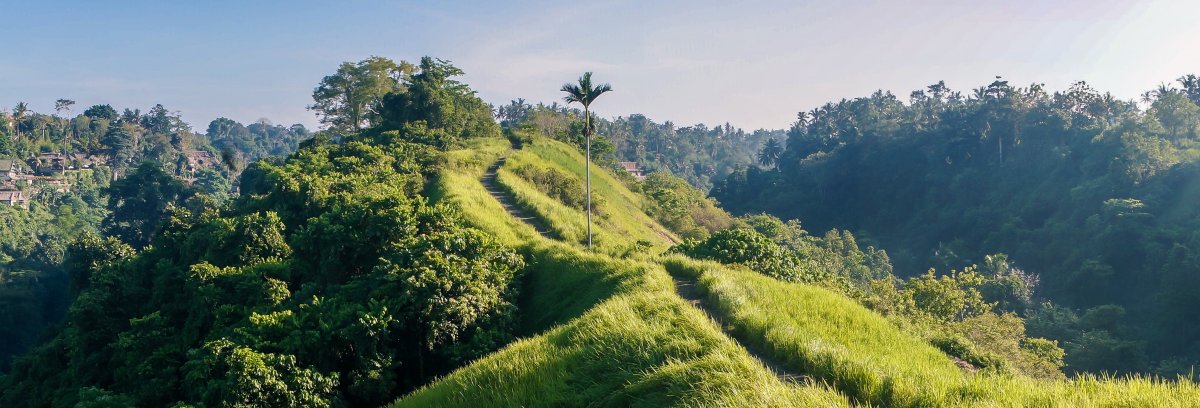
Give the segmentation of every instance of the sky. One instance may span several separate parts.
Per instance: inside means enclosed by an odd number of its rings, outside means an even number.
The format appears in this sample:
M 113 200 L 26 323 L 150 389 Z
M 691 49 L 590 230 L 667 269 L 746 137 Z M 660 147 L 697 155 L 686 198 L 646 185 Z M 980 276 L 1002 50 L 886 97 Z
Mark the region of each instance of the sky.
M 0 1 L 0 107 L 7 109 L 23 100 L 38 112 L 52 113 L 56 98 L 77 100 L 76 112 L 96 103 L 146 110 L 159 102 L 202 131 L 213 118 L 227 117 L 247 124 L 264 117 L 278 124 L 300 123 L 315 129 L 319 122 L 308 109 L 313 88 L 343 61 L 358 61 L 373 55 L 415 62 L 426 55 L 449 60 L 467 73 L 463 78 L 486 101 L 500 106 L 516 98 L 545 103 L 561 100 L 560 86 L 587 71 L 615 88 L 592 105 L 605 118 L 636 113 L 679 125 L 728 123 L 748 129 L 788 127 L 798 113 L 831 101 L 868 95 L 877 89 L 889 90 L 904 99 L 912 91 L 942 80 L 964 94 L 1001 76 L 1015 85 L 1041 84 L 1058 91 L 1081 79 L 1124 100 L 1189 73 L 1200 73 L 1200 2 L 1194 1 L 819 1 L 591 1 L 419 2 L 377 1 L 52 1 Z

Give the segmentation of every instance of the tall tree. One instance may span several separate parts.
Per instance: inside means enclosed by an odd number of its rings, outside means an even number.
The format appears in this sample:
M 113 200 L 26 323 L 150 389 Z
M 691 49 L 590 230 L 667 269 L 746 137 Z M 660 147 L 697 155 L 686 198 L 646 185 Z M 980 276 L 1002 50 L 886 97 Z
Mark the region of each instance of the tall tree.
M 13 110 L 14 130 L 16 135 L 16 139 L 19 141 L 21 136 L 20 131 L 21 122 L 25 119 L 26 115 L 28 112 L 28 105 L 24 102 L 18 102 Z
M 57 99 L 55 105 L 55 110 L 61 115 L 63 111 L 66 111 L 69 116 L 71 108 L 76 102 L 72 100 L 63 98 L 61 99 Z M 68 122 L 69 126 L 70 117 L 65 117 Z M 72 134 L 72 139 L 74 139 L 76 135 Z M 72 131 L 74 130 L 72 126 Z
M 585 72 L 577 84 L 567 83 L 562 86 L 561 91 L 568 93 L 563 99 L 568 103 L 580 103 L 584 108 L 584 134 L 587 142 L 586 151 L 587 168 L 586 173 L 586 202 L 588 223 L 587 240 L 588 249 L 592 249 L 591 212 L 591 197 L 590 178 L 591 156 L 591 136 L 593 128 L 590 111 L 590 106 L 601 94 L 612 91 L 611 85 L 605 83 L 593 86 L 592 79 L 592 72 Z
M 75 103 L 75 101 L 68 99 L 57 99 L 55 105 L 55 110 L 59 113 L 66 111 L 70 113 L 71 108 Z
M 333 75 L 326 76 L 314 90 L 313 94 L 314 104 L 307 108 L 315 111 L 322 124 L 329 126 L 332 131 L 346 133 L 355 132 L 372 125 L 378 121 L 377 111 L 383 97 L 391 93 L 404 91 L 405 80 L 412 75 L 415 68 L 412 64 L 402 61 L 398 63 L 383 57 L 373 56 L 357 63 L 344 62 Z

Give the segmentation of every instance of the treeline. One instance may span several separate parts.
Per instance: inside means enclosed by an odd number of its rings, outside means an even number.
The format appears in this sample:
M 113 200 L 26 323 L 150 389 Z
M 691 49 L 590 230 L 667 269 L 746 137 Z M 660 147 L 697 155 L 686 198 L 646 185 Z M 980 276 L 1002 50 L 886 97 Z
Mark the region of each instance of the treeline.
M 136 193 L 121 202 L 154 211 L 128 211 L 117 237 L 88 236 L 71 243 L 65 263 L 72 301 L 65 324 L 58 334 L 18 362 L 1 384 L 0 405 L 13 407 L 103 404 L 121 406 L 378 406 L 512 340 L 515 321 L 517 288 L 524 261 L 516 252 L 486 234 L 463 225 L 460 213 L 422 197 L 426 178 L 437 172 L 443 150 L 470 138 L 501 136 L 488 108 L 468 87 L 453 79 L 462 72 L 445 61 L 427 58 L 390 84 L 367 111 L 322 111 L 323 119 L 337 129 L 304 142 L 286 160 L 256 160 L 240 175 L 241 195 L 233 201 L 215 201 L 180 190 L 157 167 L 140 166 L 135 172 L 144 182 L 121 184 Z M 353 98 L 362 94 L 353 81 L 342 83 L 336 75 L 326 78 L 314 98 Z M 369 70 L 348 62 L 341 71 L 349 80 Z
M 200 150 L 207 151 L 231 167 L 244 166 L 247 162 L 263 157 L 285 155 L 295 150 L 300 142 L 313 135 L 301 124 L 287 126 L 275 125 L 265 118 L 247 126 L 227 118 L 219 118 L 210 122 L 206 133 L 197 133 L 180 116 L 179 112 L 169 110 L 159 103 L 144 113 L 139 109 L 118 110 L 107 104 L 93 105 L 74 117 L 68 116 L 75 102 L 61 98 L 57 103 L 59 109 L 53 114 L 38 113 L 29 109 L 27 103 L 17 103 L 11 111 L 0 112 L 0 157 L 11 157 L 22 160 L 44 153 L 57 153 L 102 159 L 101 165 L 109 165 L 119 172 L 147 160 L 159 162 L 176 171 L 186 166 L 186 152 Z
M 636 162 L 644 172 L 666 171 L 699 188 L 707 190 L 714 180 L 721 179 L 736 169 L 750 165 L 757 161 L 759 151 L 773 140 L 778 144 L 783 142 L 786 136 L 783 130 L 758 130 L 751 132 L 726 124 L 710 128 L 703 123 L 679 128 L 673 122 L 656 123 L 640 113 L 608 119 L 594 117 L 593 155 L 599 163 L 613 167 L 616 161 Z M 521 98 L 496 108 L 495 113 L 504 127 L 517 127 L 579 146 L 583 145 L 583 111 L 556 103 L 531 105 Z
M 710 194 L 735 213 L 766 211 L 786 219 L 801 219 L 814 229 L 842 228 L 853 230 L 860 239 L 888 249 L 897 270 L 909 276 L 932 267 L 945 271 L 983 262 L 987 253 L 1009 253 L 1009 261 L 1041 279 L 1034 296 L 1062 305 L 1043 304 L 1020 311 L 1030 335 L 1058 340 L 1066 350 L 1066 368 L 1070 371 L 1151 372 L 1190 375 L 1200 356 L 1200 319 L 1194 318 L 1200 307 L 1200 234 L 1200 209 L 1194 205 L 1200 191 L 1200 105 L 1200 78 L 1190 75 L 1179 79 L 1180 88 L 1164 85 L 1145 94 L 1140 101 L 1124 101 L 1096 91 L 1081 82 L 1064 91 L 1050 93 L 1038 84 L 1019 88 L 999 79 L 968 94 L 951 91 L 942 82 L 912 93 L 906 103 L 889 92 L 827 104 L 798 116 L 775 168 L 752 167 L 735 172 L 715 185 Z

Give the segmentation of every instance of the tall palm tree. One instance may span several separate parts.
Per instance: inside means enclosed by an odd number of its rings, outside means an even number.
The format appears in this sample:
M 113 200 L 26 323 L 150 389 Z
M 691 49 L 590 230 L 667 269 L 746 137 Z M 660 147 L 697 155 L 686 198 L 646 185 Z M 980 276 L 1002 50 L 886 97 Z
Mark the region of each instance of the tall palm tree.
M 611 86 L 606 83 L 593 86 L 592 79 L 592 72 L 585 72 L 577 84 L 567 83 L 562 86 L 561 91 L 568 93 L 563 99 L 568 103 L 580 103 L 584 108 L 584 133 L 586 141 L 586 187 L 587 231 L 587 244 L 589 251 L 592 247 L 591 214 L 592 214 L 591 203 L 590 172 L 590 149 L 592 128 L 590 110 L 590 104 L 602 94 L 612 90 Z
M 13 110 L 14 128 L 17 140 L 19 141 L 21 137 L 20 132 L 20 123 L 24 120 L 26 115 L 28 111 L 28 105 L 24 102 L 18 102 Z

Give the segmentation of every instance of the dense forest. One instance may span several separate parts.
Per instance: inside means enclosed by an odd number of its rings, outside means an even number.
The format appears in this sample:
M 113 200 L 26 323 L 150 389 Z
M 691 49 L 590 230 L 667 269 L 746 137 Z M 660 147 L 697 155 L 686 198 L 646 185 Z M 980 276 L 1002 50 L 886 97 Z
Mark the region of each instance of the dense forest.
M 247 126 L 225 118 L 214 120 L 206 133 L 197 133 L 175 113 L 158 104 L 145 112 L 135 109 L 118 110 L 108 105 L 94 105 L 73 116 L 69 115 L 76 102 L 60 98 L 52 115 L 31 111 L 26 103 L 17 103 L 11 111 L 0 113 L 0 182 L 0 194 L 18 198 L 0 205 L 0 356 L 0 372 L 7 372 L 12 358 L 34 344 L 61 321 L 70 302 L 69 281 L 64 265 L 71 242 L 81 236 L 106 234 L 120 237 L 137 246 L 143 245 L 154 232 L 167 204 L 181 204 L 190 196 L 200 193 L 213 200 L 228 199 L 238 174 L 249 161 L 263 157 L 286 154 L 296 149 L 299 142 L 312 136 L 302 125 L 277 126 L 265 119 Z M 149 195 L 149 184 L 159 188 Z
M 425 58 L 413 75 L 393 84 L 367 131 L 339 135 L 337 144 L 324 134 L 301 144 L 302 149 L 285 160 L 257 160 L 240 174 L 241 193 L 235 201 L 219 201 L 180 182 L 155 162 L 147 162 L 111 184 L 105 237 L 89 234 L 71 241 L 62 266 L 71 303 L 65 323 L 55 336 L 18 361 L 4 381 L 0 406 L 55 406 L 94 403 L 161 407 L 179 402 L 209 406 L 243 405 L 306 406 L 378 405 L 510 340 L 518 274 L 523 260 L 493 238 L 464 226 L 453 209 L 428 203 L 419 193 L 441 147 L 452 146 L 464 138 L 500 136 L 487 106 L 453 78 L 461 72 L 443 61 Z M 215 139 L 239 146 L 239 127 L 214 120 Z
M 912 93 L 906 102 L 888 92 L 830 103 L 801 114 L 787 133 L 786 150 L 768 155 L 762 166 L 746 167 L 715 183 L 710 195 L 734 213 L 768 212 L 785 219 L 801 219 L 809 229 L 839 228 L 854 231 L 861 241 L 886 249 L 899 275 L 914 276 L 931 267 L 943 272 L 985 262 L 985 255 L 1001 252 L 1036 283 L 1035 298 L 1045 300 L 1020 311 L 1030 335 L 1057 340 L 1067 351 L 1068 371 L 1152 372 L 1189 375 L 1200 358 L 1200 323 L 1194 318 L 1200 307 L 1200 251 L 1200 215 L 1195 204 L 1200 197 L 1200 78 L 1190 75 L 1178 79 L 1178 87 L 1163 84 L 1136 101 L 1124 101 L 1080 83 L 1052 94 L 1039 84 L 1018 88 L 1001 79 L 963 94 L 938 83 Z

